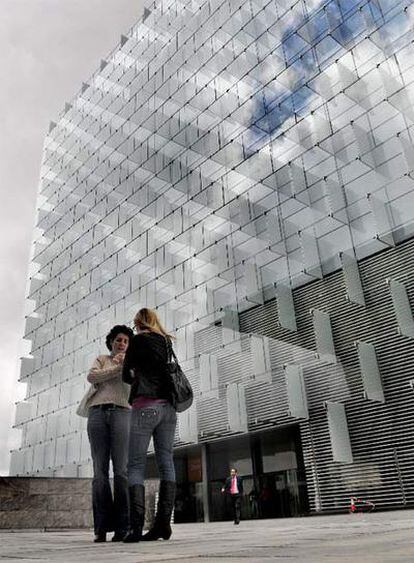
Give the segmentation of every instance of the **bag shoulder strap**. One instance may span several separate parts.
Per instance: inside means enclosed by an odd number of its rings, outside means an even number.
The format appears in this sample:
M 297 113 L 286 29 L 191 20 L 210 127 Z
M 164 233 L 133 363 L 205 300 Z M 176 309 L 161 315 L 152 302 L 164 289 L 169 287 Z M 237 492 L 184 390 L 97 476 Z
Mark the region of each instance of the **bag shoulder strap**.
M 166 336 L 164 336 L 166 342 L 167 352 L 167 362 L 170 363 L 172 358 L 174 358 L 175 362 L 178 363 L 177 357 L 175 353 L 170 339 Z

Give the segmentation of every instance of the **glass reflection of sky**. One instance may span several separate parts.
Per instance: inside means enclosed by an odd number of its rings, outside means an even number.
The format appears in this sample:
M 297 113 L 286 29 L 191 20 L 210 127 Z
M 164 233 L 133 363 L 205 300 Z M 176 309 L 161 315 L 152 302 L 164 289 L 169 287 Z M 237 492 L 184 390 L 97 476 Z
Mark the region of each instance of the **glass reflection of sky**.
M 288 94 L 285 88 L 278 88 L 278 83 L 271 88 L 266 88 L 265 94 L 261 91 L 254 96 L 255 103 L 251 121 L 250 131 L 251 135 L 248 152 L 253 152 L 263 146 L 272 137 L 277 137 L 283 124 L 296 115 L 302 116 L 308 113 L 307 109 L 315 93 L 306 85 L 311 78 L 333 63 L 350 49 L 354 40 L 380 26 L 384 45 L 393 41 L 402 33 L 401 25 L 407 26 L 407 17 L 403 22 L 401 16 L 393 18 L 395 10 L 402 2 L 386 0 L 367 2 L 363 0 L 340 0 L 326 2 L 322 0 L 313 4 L 312 10 L 300 20 L 296 18 L 291 21 L 289 26 L 284 32 L 281 40 L 286 64 L 293 73 L 291 80 L 291 90 Z M 318 55 L 316 60 L 314 49 Z

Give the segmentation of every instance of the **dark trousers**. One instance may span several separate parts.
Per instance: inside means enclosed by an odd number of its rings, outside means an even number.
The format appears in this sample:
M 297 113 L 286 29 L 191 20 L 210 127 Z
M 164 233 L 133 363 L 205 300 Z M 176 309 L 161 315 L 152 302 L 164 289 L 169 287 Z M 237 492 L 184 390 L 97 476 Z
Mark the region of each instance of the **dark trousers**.
M 91 449 L 94 473 L 92 484 L 93 512 L 95 533 L 101 533 L 111 531 L 126 532 L 128 528 L 128 491 L 127 468 L 130 414 L 130 410 L 120 407 L 114 407 L 103 409 L 99 407 L 90 407 L 89 411 L 87 428 Z M 109 479 L 109 463 L 112 459 L 114 483 L 114 491 L 112 495 Z
M 240 522 L 241 514 L 241 495 L 238 493 L 234 494 L 230 494 L 232 505 L 234 521 L 235 523 L 239 523 Z

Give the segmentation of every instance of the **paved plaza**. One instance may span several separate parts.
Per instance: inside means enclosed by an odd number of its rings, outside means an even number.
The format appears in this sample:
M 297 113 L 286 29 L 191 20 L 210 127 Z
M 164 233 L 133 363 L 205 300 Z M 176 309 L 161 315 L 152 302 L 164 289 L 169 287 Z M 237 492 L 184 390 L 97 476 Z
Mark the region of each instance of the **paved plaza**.
M 320 562 L 355 561 L 380 563 L 391 561 L 414 562 L 414 510 L 393 512 L 284 519 L 244 521 L 237 527 L 230 522 L 206 524 L 183 524 L 175 526 L 172 540 L 127 545 L 117 543 L 93 544 L 91 531 L 4 531 L 0 533 L 0 562 L 91 562 L 120 562 L 124 563 L 153 562 L 209 562 L 232 563 L 241 562 L 258 563 L 272 561 L 283 562 Z

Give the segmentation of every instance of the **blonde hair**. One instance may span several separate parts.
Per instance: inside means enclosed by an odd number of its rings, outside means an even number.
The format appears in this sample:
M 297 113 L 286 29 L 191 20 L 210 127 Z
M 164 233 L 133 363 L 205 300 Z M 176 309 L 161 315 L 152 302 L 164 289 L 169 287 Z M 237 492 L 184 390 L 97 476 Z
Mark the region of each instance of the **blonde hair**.
M 164 328 L 161 323 L 156 312 L 152 309 L 146 308 L 141 308 L 137 313 L 134 319 L 134 323 L 137 328 L 142 331 L 147 331 L 154 332 L 173 338 Z

